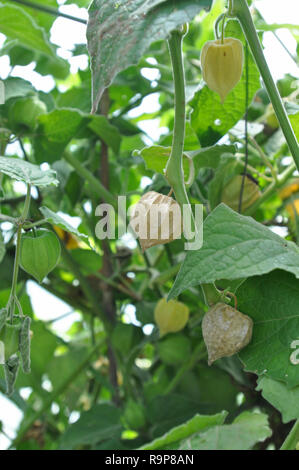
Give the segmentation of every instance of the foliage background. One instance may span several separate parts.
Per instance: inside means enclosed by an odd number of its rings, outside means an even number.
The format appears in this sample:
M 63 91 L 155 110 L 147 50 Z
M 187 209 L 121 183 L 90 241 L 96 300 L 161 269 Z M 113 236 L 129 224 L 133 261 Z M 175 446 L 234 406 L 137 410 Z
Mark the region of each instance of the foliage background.
M 103 261 L 107 247 L 98 245 L 96 253 L 68 237 L 61 262 L 42 288 L 66 303 L 57 303 L 21 272 L 19 289 L 26 314 L 33 316 L 32 375 L 20 375 L 12 401 L 23 418 L 18 449 L 95 448 L 137 448 L 155 439 L 199 413 L 210 418 L 198 417 L 188 423 L 186 434 L 179 428 L 170 439 L 156 442 L 156 449 L 168 446 L 186 448 L 261 448 L 280 445 L 291 426 L 291 421 L 299 418 L 298 399 L 299 372 L 292 373 L 287 384 L 281 380 L 285 371 L 273 364 L 258 364 L 260 356 L 272 346 L 271 355 L 277 352 L 271 339 L 256 356 L 247 348 L 241 357 L 251 371 L 259 370 L 258 385 L 254 374 L 245 373 L 238 357 L 220 361 L 208 369 L 204 350 L 197 349 L 201 339 L 200 322 L 205 310 L 200 291 L 196 285 L 179 296 L 191 309 L 191 321 L 182 334 L 173 335 L 180 345 L 180 353 L 170 360 L 163 352 L 167 346 L 153 326 L 153 310 L 156 302 L 172 288 L 178 264 L 183 260 L 182 245 L 177 241 L 166 247 L 153 248 L 145 260 L 134 242 L 127 236 L 121 244 L 111 243 L 109 250 L 112 301 L 104 297 L 103 275 L 108 273 Z M 100 160 L 104 150 L 109 152 L 109 189 L 112 194 L 128 194 L 134 203 L 146 188 L 167 193 L 169 189 L 162 176 L 154 173 L 161 167 L 161 153 L 148 159 L 145 153 L 132 152 L 154 144 L 170 146 L 173 121 L 173 93 L 170 63 L 166 42 L 154 42 L 138 65 L 130 67 L 118 75 L 109 90 L 108 117 L 88 117 L 91 106 L 91 80 L 84 37 L 84 25 L 69 21 L 69 30 L 81 38 L 74 45 L 65 34 L 62 49 L 55 46 L 59 19 L 17 5 L 21 16 L 25 10 L 41 41 L 30 43 L 28 30 L 20 37 L 21 26 L 7 29 L 8 21 L 0 20 L 0 32 L 7 36 L 2 45 L 1 62 L 9 71 L 8 77 L 3 73 L 12 100 L 0 112 L 1 123 L 7 125 L 12 102 L 33 93 L 46 104 L 49 115 L 39 118 L 37 129 L 13 128 L 13 142 L 2 149 L 8 155 L 20 157 L 57 171 L 60 186 L 33 192 L 32 218 L 39 218 L 38 206 L 47 206 L 92 239 L 97 220 L 93 215 L 100 198 L 94 187 L 73 168 L 74 159 L 99 179 L 103 177 Z M 202 13 L 192 25 L 184 43 L 189 110 L 194 109 L 187 127 L 185 151 L 193 152 L 216 143 L 228 146 L 211 159 L 207 153 L 196 159 L 197 179 L 191 190 L 193 202 L 200 201 L 213 208 L 219 204 L 224 174 L 230 177 L 243 167 L 243 123 L 236 124 L 244 115 L 244 82 L 228 100 L 223 111 L 207 88 L 197 91 L 201 78 L 199 63 L 200 50 L 204 42 L 213 37 L 213 22 L 222 10 L 223 3 L 216 0 L 212 14 Z M 250 314 L 259 301 L 260 315 L 283 303 L 283 311 L 291 310 L 298 296 L 298 283 L 287 267 L 272 264 L 270 269 L 249 273 L 250 279 L 237 291 L 238 299 L 245 312 Z M 266 123 L 268 100 L 265 92 L 261 89 L 249 109 L 250 132 L 280 173 L 291 160 L 281 132 Z M 256 219 L 290 241 L 297 241 L 296 223 L 287 208 L 290 199 L 281 199 L 276 191 L 254 214 Z M 1 224 L 6 245 L 6 253 L 1 264 L 1 308 L 9 295 L 14 248 L 11 227 Z M 288 102 L 294 125 L 298 125 L 298 110 L 294 85 L 297 68 L 293 60 L 290 74 L 278 82 L 280 93 Z M 24 187 L 4 177 L 3 196 L 13 202 L 2 203 L 2 213 L 19 215 Z M 250 164 L 262 190 L 269 184 L 260 174 L 272 177 L 253 145 L 250 149 Z M 118 322 L 107 344 L 102 322 L 97 318 L 110 303 L 115 311 Z M 78 271 L 95 291 L 99 310 L 86 297 Z M 253 96 L 260 87 L 258 74 L 250 63 L 250 84 Z M 6 417 L 2 431 L 12 437 L 15 419 Z M 239 156 L 223 156 L 224 152 L 236 153 L 230 146 L 237 142 Z M 256 15 L 255 19 L 261 30 L 272 29 Z M 298 317 L 286 329 L 298 332 Z M 117 362 L 117 368 L 109 372 L 108 358 Z M 298 29 L 291 28 L 293 41 L 299 40 Z M 58 8 L 56 0 L 39 1 Z M 101 344 L 91 356 L 89 351 L 99 340 Z M 78 7 L 87 7 L 88 1 L 76 1 Z M 240 286 L 238 281 L 230 282 L 231 290 Z M 221 439 L 215 443 L 216 426 Z M 73 10 L 86 18 L 85 10 Z M 2 1 L 0 7 L 13 4 L 8 1 Z M 225 278 L 231 280 L 239 276 L 229 275 Z M 227 26 L 237 35 L 235 26 Z M 224 425 L 225 412 L 230 412 Z

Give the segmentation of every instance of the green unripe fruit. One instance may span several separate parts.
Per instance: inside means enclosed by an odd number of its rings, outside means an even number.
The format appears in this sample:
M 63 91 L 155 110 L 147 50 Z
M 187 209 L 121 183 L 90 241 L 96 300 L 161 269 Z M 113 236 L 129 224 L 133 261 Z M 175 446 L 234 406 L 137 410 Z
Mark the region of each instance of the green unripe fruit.
M 162 361 L 163 362 L 168 365 L 172 365 L 176 366 L 188 361 L 191 353 L 191 345 L 190 341 L 187 337 L 182 334 L 178 334 L 169 336 L 158 343 L 158 353 Z
M 274 110 L 272 103 L 271 103 L 267 106 L 266 113 L 266 122 L 271 128 L 276 129 L 279 127 L 279 122 L 275 113 Z
M 168 333 L 174 333 L 179 331 L 183 329 L 186 325 L 188 321 L 189 317 L 189 310 L 187 306 L 181 302 L 179 302 L 171 299 L 168 303 L 164 297 L 157 304 L 155 308 L 154 315 L 155 321 L 159 328 L 160 334 L 162 336 Z
M 127 403 L 124 412 L 124 418 L 125 422 L 130 429 L 136 430 L 140 429 L 144 427 L 146 423 L 145 411 L 143 405 L 135 401 L 130 399 Z
M 243 178 L 243 175 L 237 175 L 232 178 L 224 188 L 221 195 L 221 201 L 233 209 L 233 210 L 238 211 Z M 245 176 L 243 193 L 242 198 L 242 213 L 253 204 L 261 195 L 258 185 L 252 180 L 249 177 Z
M 40 283 L 41 283 L 46 276 L 53 270 L 59 261 L 61 250 L 60 243 L 56 235 L 52 232 L 42 229 L 38 229 L 35 234 L 33 233 L 28 233 L 22 236 L 21 243 L 20 265 L 24 271 L 31 275 Z
M 13 131 L 18 131 L 25 127 L 30 130 L 34 130 L 37 125 L 37 118 L 42 114 L 47 113 L 47 108 L 44 102 L 40 100 L 35 96 L 29 96 L 24 98 L 16 100 L 10 107 L 8 116 L 9 118 L 9 123 Z

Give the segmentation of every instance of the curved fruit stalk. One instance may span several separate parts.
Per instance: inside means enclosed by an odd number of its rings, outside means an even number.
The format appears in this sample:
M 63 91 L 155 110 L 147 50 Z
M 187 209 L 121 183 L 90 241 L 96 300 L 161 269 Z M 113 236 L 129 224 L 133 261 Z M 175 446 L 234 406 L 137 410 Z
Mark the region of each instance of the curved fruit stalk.
M 222 103 L 223 103 L 227 95 L 237 84 L 241 78 L 244 60 L 243 45 L 241 41 L 235 38 L 224 38 L 222 43 L 221 39 L 209 41 L 204 45 L 201 53 L 201 63 L 203 78 L 211 90 L 219 94 Z
M 228 305 L 223 303 L 216 303 L 205 315 L 202 322 L 202 330 L 203 336 L 208 352 L 208 364 L 210 365 L 219 358 L 231 356 L 238 352 L 246 346 L 251 341 L 253 325 L 251 318 Z
M 37 233 L 28 233 L 22 236 L 21 243 L 20 265 L 24 271 L 31 275 L 41 283 L 46 276 L 53 270 L 59 261 L 61 250 L 59 241 L 54 233 L 47 230 L 40 229 L 35 232 Z
M 174 199 L 154 191 L 150 191 L 142 196 L 142 197 L 135 206 L 131 215 L 130 225 L 139 238 L 142 249 L 144 251 L 149 248 L 156 245 L 168 243 L 180 237 L 182 232 L 182 220 L 180 206 Z
M 180 302 L 173 300 L 167 302 L 165 298 L 162 298 L 157 304 L 155 308 L 154 315 L 155 321 L 159 328 L 160 334 L 162 336 L 168 333 L 172 333 L 177 332 L 183 329 L 186 325 L 188 321 L 189 317 L 189 308 L 184 304 Z
M 224 188 L 221 197 L 221 201 L 236 211 L 238 210 L 241 191 L 242 186 L 243 182 L 243 175 L 237 175 L 232 178 Z M 242 194 L 242 212 L 249 208 L 252 205 L 261 197 L 261 193 L 257 184 L 255 181 L 247 176 L 245 176 L 243 193 Z

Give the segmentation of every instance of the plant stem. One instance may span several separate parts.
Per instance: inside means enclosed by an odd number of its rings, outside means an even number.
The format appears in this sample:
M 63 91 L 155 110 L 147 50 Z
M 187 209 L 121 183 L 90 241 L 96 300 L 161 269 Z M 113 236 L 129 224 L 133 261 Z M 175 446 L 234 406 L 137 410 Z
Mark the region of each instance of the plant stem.
M 40 410 L 36 411 L 28 420 L 22 428 L 18 435 L 12 444 L 12 447 L 17 447 L 34 423 L 51 405 L 75 380 L 77 377 L 85 368 L 89 363 L 92 357 L 103 344 L 104 340 L 103 339 L 94 345 L 89 353 L 85 357 L 71 373 L 61 384 L 57 389 L 53 391 L 45 401 L 42 406 Z
M 47 6 L 44 6 L 40 4 L 33 3 L 29 1 L 25 0 L 9 0 L 12 2 L 20 4 L 25 6 L 51 15 L 57 17 L 62 17 L 67 19 L 85 24 L 87 23 L 86 20 L 67 14 L 61 12 L 57 10 Z
M 4 214 L 0 214 L 0 222 L 8 222 L 12 224 L 16 224 L 17 220 L 16 218 L 10 217 Z
M 299 418 L 295 423 L 292 429 L 286 439 L 282 445 L 280 450 L 296 450 L 297 445 L 299 442 Z
M 18 313 L 23 313 L 20 309 L 20 305 L 16 296 L 16 292 L 18 277 L 20 257 L 21 244 L 22 226 L 28 215 L 29 210 L 30 206 L 31 192 L 31 186 L 27 184 L 27 192 L 23 210 L 22 214 L 18 222 L 17 236 L 15 254 L 12 283 L 10 295 L 8 303 L 10 316 L 11 320 L 15 311 L 15 305 L 17 304 L 19 308 L 20 312 Z
M 88 182 L 95 192 L 96 196 L 97 196 L 114 207 L 116 207 L 116 200 L 113 195 L 109 192 L 97 178 L 74 157 L 71 153 L 65 152 L 64 157 L 67 162 L 75 169 L 79 176 L 83 178 Z
M 176 30 L 171 33 L 169 41 L 169 48 L 173 70 L 173 76 L 175 92 L 175 114 L 173 136 L 172 148 L 170 156 L 166 166 L 166 170 L 165 175 L 175 194 L 176 199 L 181 208 L 183 216 L 183 225 L 185 231 L 189 224 L 184 222 L 191 220 L 192 224 L 191 233 L 194 229 L 194 235 L 190 233 L 185 233 L 187 239 L 190 240 L 196 235 L 196 226 L 190 203 L 188 197 L 184 180 L 183 161 L 183 154 L 185 134 L 186 108 L 185 83 L 183 59 L 182 49 L 183 33 Z
M 234 0 L 232 3 L 232 12 L 230 8 L 230 13 L 237 17 L 241 25 L 263 80 L 267 91 L 287 142 L 292 155 L 296 164 L 297 169 L 299 170 L 299 146 L 282 101 L 275 83 L 273 79 L 266 61 L 263 52 L 249 9 L 248 5 L 246 0 Z

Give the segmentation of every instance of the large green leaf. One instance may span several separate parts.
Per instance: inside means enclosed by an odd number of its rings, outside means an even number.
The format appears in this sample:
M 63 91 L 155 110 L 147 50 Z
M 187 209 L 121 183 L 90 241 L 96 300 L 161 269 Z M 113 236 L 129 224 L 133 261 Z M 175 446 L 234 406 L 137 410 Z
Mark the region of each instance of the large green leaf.
M 246 108 L 246 82 L 245 67 L 240 81 L 228 95 L 223 104 L 221 103 L 219 95 L 212 91 L 205 85 L 196 93 L 190 104 L 193 109 L 191 116 L 191 123 L 198 136 L 200 143 L 204 146 L 210 145 L 216 142 L 241 119 L 245 112 Z M 249 103 L 251 102 L 256 92 L 260 87 L 260 82 L 259 73 L 250 53 L 249 54 L 248 80 L 249 86 Z M 241 29 L 237 21 L 233 20 L 228 22 L 226 29 L 226 36 L 230 36 L 235 37 L 245 42 Z
M 94 0 L 89 9 L 89 20 L 87 32 L 88 47 L 91 58 L 93 75 L 93 111 L 96 111 L 102 94 L 105 88 L 109 86 L 119 71 L 126 69 L 129 65 L 137 64 L 152 42 L 167 38 L 170 32 L 179 26 L 192 20 L 202 9 L 211 7 L 211 0 L 189 0 L 186 4 L 186 0 L 152 0 L 151 2 L 142 0 L 122 0 L 117 2 L 113 0 Z
M 43 29 L 37 25 L 33 18 L 21 8 L 16 5 L 0 5 L 0 32 L 11 38 L 19 40 L 21 44 L 35 51 L 38 51 L 52 57 L 56 55 Z
M 5 87 L 5 101 L 7 101 L 11 98 L 19 97 L 21 96 L 25 96 L 29 94 L 33 94 L 35 91 L 31 83 L 18 77 L 10 77 L 3 81 L 3 83 Z
M 60 444 L 60 448 L 65 450 L 72 449 L 77 446 L 86 444 L 89 445 L 95 444 L 105 439 L 120 437 L 122 427 L 120 423 L 120 417 L 121 413 L 120 410 L 113 406 L 108 404 L 100 404 L 95 406 L 88 411 L 82 413 L 78 421 L 69 427 L 63 435 Z
M 282 269 L 292 273 L 299 278 L 299 249 L 295 244 L 288 242 L 251 218 L 239 214 L 221 203 L 204 221 L 203 234 L 203 245 L 200 250 L 188 252 L 168 298 L 174 298 L 187 288 L 203 283 L 210 283 L 222 279 L 239 279 L 267 273 L 276 269 Z
M 91 120 L 88 126 L 91 130 L 105 142 L 107 146 L 111 147 L 115 154 L 118 154 L 121 142 L 121 138 L 118 130 L 114 125 L 110 124 L 106 117 L 101 115 L 97 115 L 95 116 L 91 116 Z
M 66 146 L 75 135 L 86 126 L 88 122 L 88 117 L 77 110 L 71 109 L 57 109 L 49 113 L 39 116 L 38 121 L 39 123 L 34 144 L 35 155 L 38 162 L 53 161 L 60 159 L 62 153 Z
M 267 415 L 263 414 L 244 412 L 236 418 L 232 424 L 216 426 L 198 436 L 192 437 L 181 444 L 180 450 L 249 450 L 257 443 L 262 441 L 271 436 L 272 432 L 269 427 Z
M 289 119 L 290 119 L 294 132 L 298 140 L 299 140 L 299 112 L 296 113 L 291 115 L 289 115 Z
M 166 447 L 168 448 L 173 444 L 185 439 L 194 434 L 205 431 L 209 428 L 214 426 L 223 424 L 227 415 L 226 411 L 215 415 L 207 416 L 197 414 L 192 418 L 183 424 L 175 427 L 168 432 L 162 436 L 149 443 L 142 446 L 139 450 L 154 450 L 156 449 L 161 450 Z
M 8 157 L 4 157 L 0 156 L 0 172 L 1 172 L 16 180 L 26 182 L 24 183 L 39 186 L 46 186 L 51 184 L 58 185 L 59 183 L 56 177 L 56 172 L 52 170 L 47 170 L 43 171 L 36 165 L 30 163 L 18 158 Z
M 194 167 L 196 172 L 201 168 L 218 168 L 221 156 L 225 153 L 235 153 L 236 149 L 235 145 L 216 145 L 210 147 L 204 148 L 194 151 L 184 152 L 188 157 L 193 160 Z M 156 172 L 163 174 L 169 157 L 171 152 L 171 147 L 156 146 L 146 147 L 139 151 L 134 152 L 134 156 L 141 156 L 146 163 L 147 168 Z M 186 180 L 189 170 L 188 158 L 183 158 L 183 166 Z
M 283 271 L 277 270 L 269 274 L 262 276 L 257 276 L 249 279 L 241 285 L 237 292 L 238 304 L 238 309 L 252 318 L 254 324 L 252 341 L 240 354 L 240 358 L 245 365 L 246 369 L 259 374 L 263 374 L 274 379 L 284 381 L 289 388 L 299 385 L 299 367 L 292 359 L 294 351 L 293 342 L 299 339 L 299 313 L 298 309 L 299 297 L 299 282 L 293 275 Z
M 299 386 L 292 389 L 288 389 L 286 385 L 282 382 L 274 380 L 268 377 L 262 376 L 258 382 L 258 387 L 255 389 L 262 392 L 262 396 L 269 402 L 277 409 L 281 412 L 282 416 L 283 422 L 287 423 L 288 422 L 295 419 L 299 419 Z

